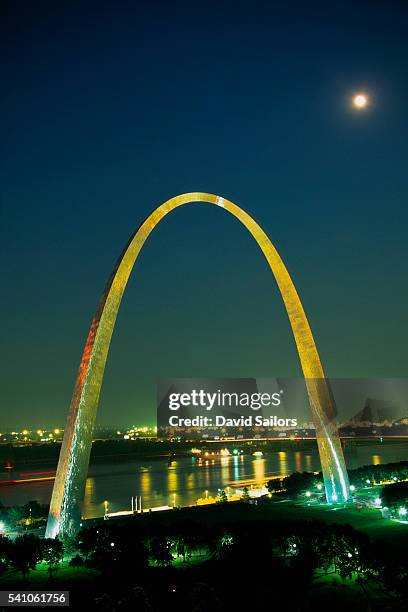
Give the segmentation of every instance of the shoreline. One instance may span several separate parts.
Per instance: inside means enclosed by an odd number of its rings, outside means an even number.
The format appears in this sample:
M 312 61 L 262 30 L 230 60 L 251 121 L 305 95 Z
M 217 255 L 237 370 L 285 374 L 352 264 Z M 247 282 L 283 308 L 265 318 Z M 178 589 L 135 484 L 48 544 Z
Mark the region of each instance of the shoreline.
M 245 456 L 261 449 L 264 454 L 270 452 L 306 450 L 311 447 L 316 447 L 316 438 L 311 438 L 298 441 L 289 439 L 249 440 L 244 441 L 236 440 L 173 442 L 165 443 L 166 449 L 153 448 L 164 443 L 159 441 L 144 441 L 140 440 L 130 441 L 114 440 L 102 441 L 98 440 L 94 441 L 90 459 L 90 465 L 96 465 L 112 460 L 119 462 L 143 460 L 154 461 L 169 461 L 183 458 L 191 457 L 191 448 L 195 446 L 207 450 L 216 447 L 224 447 L 239 448 Z M 0 444 L 0 477 L 7 474 L 9 470 L 23 468 L 29 464 L 36 466 L 47 465 L 57 467 L 61 443 L 33 443 L 29 445 L 20 446 L 9 443 Z M 378 437 L 342 438 L 343 447 L 351 449 L 373 445 L 394 446 L 407 443 L 408 437 L 394 437 L 382 438 L 382 442 Z

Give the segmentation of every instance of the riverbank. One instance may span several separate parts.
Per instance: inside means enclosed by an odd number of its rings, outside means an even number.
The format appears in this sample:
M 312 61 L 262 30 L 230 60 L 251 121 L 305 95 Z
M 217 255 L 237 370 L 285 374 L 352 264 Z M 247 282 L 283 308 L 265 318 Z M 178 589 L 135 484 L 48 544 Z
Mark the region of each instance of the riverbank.
M 354 529 L 366 533 L 372 540 L 380 542 L 405 555 L 408 545 L 408 523 L 384 518 L 379 509 L 358 508 L 357 505 L 328 505 L 324 503 L 308 503 L 285 499 L 281 500 L 265 499 L 253 504 L 234 501 L 221 504 L 172 509 L 159 512 L 146 513 L 129 517 L 118 517 L 112 520 L 112 524 L 129 525 L 136 521 L 140 527 L 141 531 L 155 529 L 171 529 L 183 523 L 204 524 L 208 526 L 216 526 L 221 524 L 236 525 L 242 523 L 267 521 L 272 529 L 283 521 L 320 521 L 330 524 L 350 524 Z M 86 520 L 85 525 L 94 526 L 105 522 L 100 519 Z
M 239 489 L 263 486 L 270 478 L 286 476 L 294 472 L 315 472 L 321 469 L 320 458 L 314 441 L 305 442 L 302 446 L 292 441 L 269 441 L 263 444 L 257 441 L 237 447 L 246 452 L 234 454 L 235 443 L 227 442 L 217 445 L 211 444 L 209 448 L 200 454 L 192 453 L 193 444 L 182 446 L 182 450 L 187 452 L 187 456 L 177 457 L 164 455 L 159 458 L 149 459 L 143 453 L 134 457 L 126 455 L 121 457 L 114 454 L 107 460 L 102 456 L 90 465 L 84 498 L 83 515 L 89 519 L 104 515 L 104 503 L 106 499 L 112 513 L 131 509 L 131 498 L 137 496 L 142 497 L 142 509 L 164 506 L 190 506 L 195 504 L 197 499 L 216 496 L 219 489 Z M 2 479 L 25 479 L 24 483 L 0 487 L 0 501 L 6 506 L 22 506 L 33 499 L 44 505 L 50 504 L 53 480 L 37 480 L 55 475 L 56 459 L 52 462 L 45 463 L 40 466 L 26 465 L 2 472 Z M 344 451 L 348 469 L 354 469 L 364 465 L 385 464 L 406 459 L 408 455 L 408 442 L 364 441 L 358 444 L 346 445 Z M 218 452 L 223 448 L 229 448 L 230 455 L 222 455 Z M 124 440 L 124 445 L 130 450 L 134 444 L 128 446 Z M 48 472 L 52 474 L 36 474 L 36 472 Z M 257 451 L 263 455 L 253 455 Z
M 234 449 L 245 454 L 251 454 L 255 452 L 302 451 L 315 450 L 317 446 L 315 439 L 285 439 L 240 441 L 239 440 L 203 441 L 169 441 L 156 439 L 150 440 L 140 439 L 136 440 L 94 440 L 92 447 L 90 461 L 90 465 L 109 461 L 122 462 L 136 459 L 151 460 L 190 457 L 192 448 L 197 448 L 201 453 L 218 454 L 221 448 L 227 447 L 232 454 Z M 60 442 L 44 442 L 42 443 L 0 443 L 0 469 L 3 473 L 12 467 L 17 469 L 29 466 L 53 465 L 57 466 L 61 444 Z M 384 447 L 397 447 L 408 442 L 408 438 L 385 438 L 371 437 L 369 438 L 346 438 L 342 439 L 343 448 L 348 449 L 369 447 L 373 445 L 384 445 Z

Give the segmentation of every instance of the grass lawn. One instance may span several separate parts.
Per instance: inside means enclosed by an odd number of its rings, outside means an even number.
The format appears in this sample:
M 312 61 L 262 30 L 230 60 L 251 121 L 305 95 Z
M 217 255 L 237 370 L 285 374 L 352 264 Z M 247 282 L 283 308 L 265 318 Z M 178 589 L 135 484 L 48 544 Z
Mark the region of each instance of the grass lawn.
M 194 507 L 168 511 L 118 520 L 124 523 L 128 521 L 140 521 L 140 526 L 149 529 L 158 525 L 171 527 L 174 523 L 189 521 L 196 523 L 213 524 L 246 521 L 266 520 L 271 522 L 305 520 L 319 520 L 327 523 L 350 524 L 353 528 L 365 532 L 374 540 L 385 542 L 397 551 L 405 551 L 408 546 L 408 524 L 383 518 L 380 510 L 363 508 L 359 510 L 355 506 L 343 507 L 312 503 L 308 506 L 306 502 L 270 500 L 260 503 L 256 506 L 237 502 L 229 502 L 225 504 Z
M 328 523 L 347 523 L 357 530 L 363 531 L 369 535 L 373 540 L 380 540 L 386 542 L 393 547 L 405 550 L 408 544 L 408 524 L 401 523 L 388 519 L 383 518 L 380 510 L 363 508 L 359 510 L 353 506 L 344 508 L 321 505 L 306 507 L 302 504 L 288 504 L 285 504 L 284 512 L 287 519 L 311 519 L 322 520 Z M 268 513 L 272 519 L 277 512 L 277 517 L 282 513 L 275 509 L 278 504 L 271 504 L 271 508 Z
M 376 590 L 375 585 L 365 585 L 363 590 L 356 580 L 352 578 L 343 579 L 335 573 L 331 575 L 317 575 L 311 587 L 305 596 L 309 609 L 317 608 L 315 609 L 329 608 L 333 612 L 340 610 L 343 612 L 346 606 L 348 612 L 356 610 L 360 612 L 368 612 L 372 610 L 372 604 L 376 604 L 376 609 L 382 607 L 384 603 L 389 603 L 383 592 Z
M 206 561 L 208 561 L 211 559 L 211 555 L 206 550 L 205 554 L 198 555 L 194 555 L 188 558 L 184 561 L 182 556 L 173 559 L 172 566 L 175 567 L 190 567 L 199 565 Z
M 31 587 L 36 588 L 47 586 L 53 590 L 58 589 L 60 585 L 68 583 L 72 581 L 87 581 L 94 578 L 99 575 L 98 571 L 91 568 L 77 567 L 71 567 L 65 563 L 61 564 L 57 571 L 54 570 L 51 581 L 49 576 L 48 567 L 45 563 L 39 563 L 35 570 L 30 571 L 25 581 L 21 573 L 13 570 L 8 570 L 0 576 L 0 588 L 4 588 L 7 585 L 15 585 L 19 588 L 26 590 Z

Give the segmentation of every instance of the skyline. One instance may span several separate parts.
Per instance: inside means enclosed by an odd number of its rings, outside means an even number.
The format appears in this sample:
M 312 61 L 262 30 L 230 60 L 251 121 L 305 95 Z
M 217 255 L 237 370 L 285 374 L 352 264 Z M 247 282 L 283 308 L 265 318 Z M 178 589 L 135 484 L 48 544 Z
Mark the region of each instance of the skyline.
M 405 118 L 407 45 L 403 18 L 408 10 L 397 2 L 391 8 L 362 1 L 359 13 L 351 1 L 318 16 L 296 2 L 296 20 L 290 10 L 256 3 L 250 15 L 240 3 L 205 6 L 199 20 L 186 5 L 170 14 L 164 4 L 136 10 L 125 2 L 119 11 L 102 4 L 97 14 L 73 6 L 64 10 L 46 2 L 17 16 L 10 2 L 2 11 L 3 80 L 10 85 L 2 101 L 1 230 L 4 298 L 0 306 L 3 323 L 2 350 L 6 358 L 1 374 L 3 426 L 14 425 L 16 409 L 27 426 L 49 422 L 63 425 L 89 322 L 108 273 L 134 227 L 158 204 L 175 194 L 203 188 L 231 199 L 250 211 L 275 243 L 299 290 L 328 376 L 405 377 L 408 339 L 405 314 L 408 289 L 404 263 L 408 256 L 405 164 L 408 136 Z M 166 220 L 148 242 L 129 284 L 114 335 L 101 400 L 99 422 L 110 422 L 119 405 L 118 420 L 135 423 L 136 408 L 142 406 L 141 421 L 154 421 L 155 379 L 165 376 L 299 376 L 300 370 L 295 348 L 278 292 L 255 245 L 223 211 L 187 208 Z M 369 93 L 370 107 L 357 114 L 349 106 L 350 97 L 359 90 Z

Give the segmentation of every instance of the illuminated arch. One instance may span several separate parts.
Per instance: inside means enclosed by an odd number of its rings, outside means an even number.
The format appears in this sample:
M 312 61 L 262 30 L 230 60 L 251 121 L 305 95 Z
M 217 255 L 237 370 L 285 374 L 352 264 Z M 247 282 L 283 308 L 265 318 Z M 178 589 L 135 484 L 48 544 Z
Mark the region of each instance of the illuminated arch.
M 310 327 L 295 287 L 281 258 L 266 234 L 254 220 L 241 208 L 229 201 L 216 195 L 198 192 L 179 195 L 169 200 L 153 211 L 132 236 L 117 263 L 105 289 L 90 327 L 76 381 L 65 430 L 52 496 L 46 535 L 53 538 L 57 535 L 72 535 L 78 529 L 88 467 L 100 391 L 111 338 L 122 297 L 131 272 L 142 246 L 154 228 L 169 212 L 182 205 L 195 202 L 209 203 L 223 208 L 239 219 L 252 235 L 263 252 L 274 275 L 284 302 L 294 336 L 306 384 L 316 431 L 326 493 L 327 501 L 346 501 L 349 497 L 349 484 L 341 446 L 334 417 L 334 407 L 329 387 L 326 380 Z

